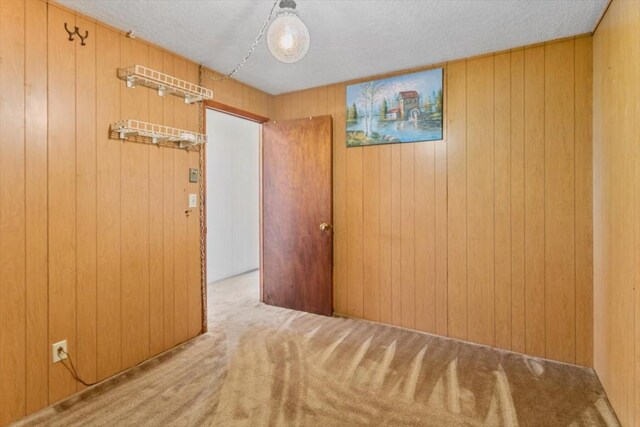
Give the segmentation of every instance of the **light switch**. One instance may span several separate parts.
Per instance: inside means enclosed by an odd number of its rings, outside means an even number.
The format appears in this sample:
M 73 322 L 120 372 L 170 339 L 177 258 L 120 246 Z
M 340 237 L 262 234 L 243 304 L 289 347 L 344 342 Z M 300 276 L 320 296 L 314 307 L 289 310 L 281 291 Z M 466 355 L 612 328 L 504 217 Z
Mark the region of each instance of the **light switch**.
M 197 208 L 197 194 L 189 194 L 189 208 Z

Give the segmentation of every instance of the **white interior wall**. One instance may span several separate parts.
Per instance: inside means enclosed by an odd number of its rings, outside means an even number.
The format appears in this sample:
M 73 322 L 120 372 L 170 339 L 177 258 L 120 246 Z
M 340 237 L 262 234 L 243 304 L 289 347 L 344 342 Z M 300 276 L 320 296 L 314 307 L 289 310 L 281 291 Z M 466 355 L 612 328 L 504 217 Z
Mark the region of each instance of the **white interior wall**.
M 207 194 L 207 280 L 211 282 L 242 273 L 259 267 L 259 134 L 262 127 L 257 123 L 212 110 L 207 110 L 206 120 L 208 140 L 206 152 Z

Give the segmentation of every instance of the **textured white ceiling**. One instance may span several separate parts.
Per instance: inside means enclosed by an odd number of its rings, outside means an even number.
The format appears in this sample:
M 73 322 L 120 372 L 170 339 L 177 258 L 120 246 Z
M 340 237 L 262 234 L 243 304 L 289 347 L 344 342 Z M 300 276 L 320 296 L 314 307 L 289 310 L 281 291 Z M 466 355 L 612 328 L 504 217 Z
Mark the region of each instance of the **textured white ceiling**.
M 482 54 L 592 31 L 608 0 L 298 0 L 298 9 L 311 34 L 311 45 L 307 56 L 297 64 L 282 64 L 270 55 L 264 38 L 246 65 L 235 77 L 248 84 L 275 94 Z M 58 0 L 61 4 L 126 31 L 132 30 L 138 36 L 222 72 L 228 72 L 245 56 L 274 1 L 267 0 Z

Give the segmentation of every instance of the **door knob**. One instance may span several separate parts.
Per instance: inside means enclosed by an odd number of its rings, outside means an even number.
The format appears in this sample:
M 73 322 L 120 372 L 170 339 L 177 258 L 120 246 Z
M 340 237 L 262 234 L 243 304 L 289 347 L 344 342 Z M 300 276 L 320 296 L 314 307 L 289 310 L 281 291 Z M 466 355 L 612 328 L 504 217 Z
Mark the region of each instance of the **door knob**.
M 332 229 L 332 225 L 331 225 L 327 223 L 322 223 L 321 225 L 320 223 L 319 229 L 323 231 Z

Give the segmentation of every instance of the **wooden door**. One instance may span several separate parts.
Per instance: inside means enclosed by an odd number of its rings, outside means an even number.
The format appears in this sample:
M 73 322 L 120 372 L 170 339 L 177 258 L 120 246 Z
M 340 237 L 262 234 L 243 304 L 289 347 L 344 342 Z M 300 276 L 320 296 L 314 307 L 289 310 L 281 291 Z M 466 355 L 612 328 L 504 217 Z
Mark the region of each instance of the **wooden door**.
M 262 180 L 263 201 L 262 266 L 262 300 L 267 304 L 324 315 L 332 315 L 332 127 L 331 116 L 264 123 L 263 127 Z

